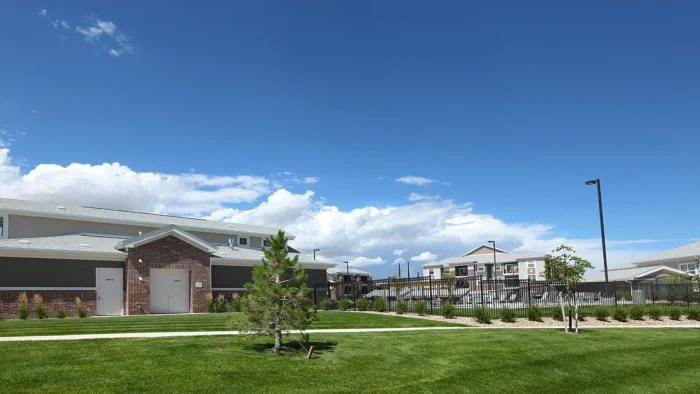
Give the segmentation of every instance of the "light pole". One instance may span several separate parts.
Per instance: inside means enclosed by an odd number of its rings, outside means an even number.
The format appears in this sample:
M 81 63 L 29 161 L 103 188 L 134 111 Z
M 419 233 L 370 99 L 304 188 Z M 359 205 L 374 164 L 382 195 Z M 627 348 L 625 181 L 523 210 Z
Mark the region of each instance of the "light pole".
M 493 265 L 494 263 L 493 270 L 494 274 L 495 274 L 496 268 L 496 242 L 492 240 L 487 242 L 493 244 Z M 490 279 L 489 277 L 488 279 Z M 503 270 L 503 267 L 502 268 Z
M 410 261 L 407 261 L 407 274 L 409 280 L 410 278 Z
M 590 180 L 585 182 L 586 185 L 597 185 L 598 198 L 599 212 L 601 233 L 602 245 L 603 257 L 605 278 L 605 282 L 608 283 L 608 277 L 607 260 L 606 247 L 604 227 L 603 210 L 602 202 L 601 185 L 600 179 L 596 179 L 594 180 Z
M 354 283 L 353 285 L 352 282 L 349 271 L 349 262 L 347 261 L 343 263 L 347 264 L 346 265 L 346 270 L 348 281 L 349 282 L 351 283 L 353 290 L 353 306 L 356 307 L 356 296 Z
M 321 250 L 319 249 L 314 249 L 313 252 L 313 260 L 316 260 L 316 252 Z

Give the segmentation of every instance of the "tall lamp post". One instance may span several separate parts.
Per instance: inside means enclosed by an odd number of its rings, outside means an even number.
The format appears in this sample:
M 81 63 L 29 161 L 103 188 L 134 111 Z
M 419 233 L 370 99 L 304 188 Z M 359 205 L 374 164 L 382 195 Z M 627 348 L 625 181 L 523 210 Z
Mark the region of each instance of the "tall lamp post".
M 494 274 L 495 274 L 496 268 L 496 242 L 492 240 L 487 242 L 493 244 L 493 265 L 494 263 L 493 270 Z
M 607 260 L 606 247 L 604 227 L 603 210 L 602 202 L 601 185 L 600 179 L 596 179 L 594 180 L 590 180 L 585 182 L 586 185 L 597 185 L 598 198 L 599 212 L 601 233 L 602 245 L 603 257 L 605 278 L 605 282 L 608 283 L 608 275 Z
M 343 263 L 346 264 L 346 272 L 349 284 L 350 283 L 352 283 L 352 280 L 350 276 L 349 269 L 349 262 L 347 261 Z M 355 288 L 354 284 L 351 284 L 353 289 L 353 305 L 356 306 L 356 301 Z
M 313 260 L 316 260 L 316 252 L 321 250 L 319 249 L 314 249 L 313 252 Z

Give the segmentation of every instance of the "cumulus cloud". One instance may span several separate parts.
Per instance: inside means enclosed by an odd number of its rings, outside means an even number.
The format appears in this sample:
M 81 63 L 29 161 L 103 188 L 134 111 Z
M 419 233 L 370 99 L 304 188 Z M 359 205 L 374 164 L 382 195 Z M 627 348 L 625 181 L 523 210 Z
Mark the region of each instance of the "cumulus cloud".
M 417 176 L 405 176 L 394 180 L 397 182 L 414 185 L 422 186 L 438 182 L 440 182 L 436 180 Z
M 269 192 L 269 181 L 264 177 L 246 176 L 226 177 L 197 174 L 175 174 L 144 172 L 139 172 L 119 163 L 107 163 L 96 165 L 73 163 L 66 166 L 51 164 L 40 164 L 25 174 L 21 173 L 19 164 L 13 162 L 8 148 L 2 148 L 0 154 L 0 196 L 5 197 L 72 204 L 97 206 L 109 208 L 135 210 L 149 212 L 170 213 L 196 216 L 223 208 L 226 203 L 252 202 Z
M 411 261 L 418 262 L 425 262 L 423 263 L 431 262 L 437 260 L 437 255 L 428 251 L 424 252 L 423 252 L 416 256 L 411 257 Z
M 602 263 L 599 239 L 571 239 L 557 236 L 554 227 L 548 224 L 507 222 L 489 213 L 475 211 L 470 204 L 436 198 L 413 201 L 393 206 L 362 206 L 351 209 L 342 209 L 318 196 L 312 190 L 296 193 L 283 188 L 272 188 L 267 178 L 250 175 L 215 176 L 188 172 L 184 174 L 140 172 L 120 163 L 88 164 L 73 163 L 68 165 L 40 164 L 24 172 L 5 146 L 0 151 L 0 196 L 4 197 L 160 213 L 187 215 L 223 221 L 282 227 L 297 237 L 291 246 L 310 254 L 316 248 L 323 250 L 323 259 L 337 264 L 347 260 L 355 267 L 369 266 L 379 277 L 388 274 L 392 263 L 405 262 L 407 250 L 417 251 L 410 261 L 418 264 L 461 254 L 490 239 L 495 240 L 499 247 L 509 250 L 548 252 L 561 243 L 572 245 L 581 255 L 600 267 Z M 637 240 L 608 241 L 609 266 L 626 262 L 658 250 L 641 250 L 634 247 L 654 244 L 664 240 L 645 239 Z M 255 204 L 243 209 L 238 203 Z

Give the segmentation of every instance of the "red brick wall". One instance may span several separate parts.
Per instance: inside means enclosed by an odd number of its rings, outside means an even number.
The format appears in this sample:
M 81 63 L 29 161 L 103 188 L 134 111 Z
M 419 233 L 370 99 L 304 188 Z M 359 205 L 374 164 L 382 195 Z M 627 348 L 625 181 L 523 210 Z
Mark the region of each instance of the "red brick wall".
M 77 317 L 77 309 L 75 303 L 75 298 L 79 296 L 82 302 L 83 308 L 87 309 L 90 316 L 94 316 L 96 312 L 96 291 L 84 291 L 25 291 L 30 301 L 29 305 L 31 318 L 35 318 L 35 305 L 32 299 L 35 294 L 39 294 L 43 297 L 44 306 L 50 317 L 55 317 L 55 313 L 60 307 L 60 301 L 62 301 L 62 305 L 67 317 Z M 14 319 L 18 318 L 18 313 L 17 300 L 19 296 L 23 291 L 0 291 L 0 318 L 7 319 Z
M 137 314 L 150 314 L 150 268 L 175 269 L 189 269 L 190 291 L 190 312 L 206 312 L 206 296 L 210 291 L 209 253 L 193 246 L 173 236 L 169 236 L 129 250 L 126 266 L 126 314 L 132 315 Z M 195 287 L 196 282 L 202 282 L 202 288 Z

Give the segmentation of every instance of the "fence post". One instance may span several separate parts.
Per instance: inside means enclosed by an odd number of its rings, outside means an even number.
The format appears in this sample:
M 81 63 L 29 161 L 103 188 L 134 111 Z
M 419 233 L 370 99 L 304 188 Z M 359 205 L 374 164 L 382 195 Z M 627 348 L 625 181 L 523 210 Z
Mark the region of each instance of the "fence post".
M 430 308 L 431 316 L 433 313 L 433 303 L 432 284 L 432 276 L 430 275 L 428 276 L 429 280 L 429 292 Z
M 388 297 L 386 297 L 388 310 L 391 311 L 391 282 L 390 277 L 387 277 L 388 291 Z
M 328 299 L 332 302 L 331 284 L 330 282 L 327 282 L 328 294 Z
M 479 276 L 480 280 L 480 285 L 481 299 L 482 309 L 484 306 L 484 299 L 483 282 L 483 275 L 481 275 Z
M 616 287 L 616 281 L 613 281 L 614 300 L 614 305 L 617 309 L 617 304 Z
M 689 286 L 686 282 L 686 295 L 687 305 L 689 309 L 690 307 L 690 297 Z
M 530 280 L 528 276 L 527 283 L 527 288 L 528 302 L 528 306 L 531 302 L 531 295 L 530 284 Z

